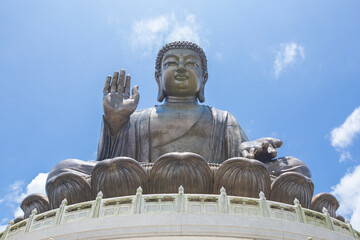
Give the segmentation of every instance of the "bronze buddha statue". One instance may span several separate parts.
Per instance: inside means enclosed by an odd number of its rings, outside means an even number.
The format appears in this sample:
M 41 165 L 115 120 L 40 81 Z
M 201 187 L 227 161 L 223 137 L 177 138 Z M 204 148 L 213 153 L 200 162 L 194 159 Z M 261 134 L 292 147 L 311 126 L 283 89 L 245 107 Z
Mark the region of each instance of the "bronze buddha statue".
M 231 113 L 200 104 L 205 101 L 204 89 L 208 78 L 207 61 L 204 51 L 194 43 L 183 41 L 177 41 L 165 45 L 159 52 L 156 60 L 155 77 L 158 87 L 158 101 L 163 104 L 142 110 L 136 110 L 140 97 L 137 86 L 133 87 L 130 95 L 131 75 L 126 75 L 124 70 L 114 72 L 113 77 L 108 76 L 105 81 L 103 101 L 104 114 L 96 161 L 85 161 L 70 159 L 59 162 L 49 173 L 46 188 L 51 208 L 57 208 L 63 199 L 67 198 L 69 204 L 94 199 L 98 191 L 103 191 L 105 197 L 134 194 L 138 186 L 142 185 L 145 193 L 171 192 L 182 184 L 186 191 L 196 193 L 218 193 L 220 186 L 230 189 L 230 194 L 254 197 L 262 191 L 270 195 L 273 200 L 292 203 L 296 196 L 304 207 L 310 207 L 314 188 L 309 169 L 302 161 L 293 157 L 286 157 L 274 159 L 282 142 L 274 138 L 261 138 L 251 142 Z

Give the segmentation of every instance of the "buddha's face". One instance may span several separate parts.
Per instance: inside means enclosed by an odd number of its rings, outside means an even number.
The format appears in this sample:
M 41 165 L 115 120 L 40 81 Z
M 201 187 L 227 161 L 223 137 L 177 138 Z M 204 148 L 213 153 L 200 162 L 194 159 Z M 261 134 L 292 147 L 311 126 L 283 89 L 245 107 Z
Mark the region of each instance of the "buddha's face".
M 202 69 L 199 55 L 196 51 L 189 49 L 172 49 L 165 52 L 162 60 L 160 82 L 160 86 L 165 96 L 166 97 L 196 97 L 203 83 Z

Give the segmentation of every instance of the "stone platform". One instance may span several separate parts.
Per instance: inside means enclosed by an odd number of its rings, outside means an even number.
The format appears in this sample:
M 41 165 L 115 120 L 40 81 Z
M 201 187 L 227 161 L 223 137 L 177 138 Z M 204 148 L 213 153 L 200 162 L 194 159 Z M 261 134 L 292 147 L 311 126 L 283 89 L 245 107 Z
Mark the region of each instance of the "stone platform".
M 101 191 L 97 196 L 97 200 L 70 205 L 64 200 L 59 208 L 39 214 L 33 211 L 29 218 L 15 224 L 10 223 L 5 231 L 0 234 L 0 239 L 43 240 L 104 239 L 122 239 L 126 238 L 137 239 L 215 239 L 284 239 L 303 240 L 312 239 L 335 240 L 360 239 L 360 233 L 355 231 L 349 223 L 345 223 L 331 217 L 325 208 L 322 214 L 302 207 L 296 199 L 294 205 L 292 205 L 267 200 L 261 192 L 259 198 L 251 198 L 227 196 L 225 189 L 221 189 L 220 195 L 196 194 L 185 194 L 181 186 L 178 193 L 172 194 L 159 194 L 143 195 L 140 187 L 135 195 L 103 199 Z

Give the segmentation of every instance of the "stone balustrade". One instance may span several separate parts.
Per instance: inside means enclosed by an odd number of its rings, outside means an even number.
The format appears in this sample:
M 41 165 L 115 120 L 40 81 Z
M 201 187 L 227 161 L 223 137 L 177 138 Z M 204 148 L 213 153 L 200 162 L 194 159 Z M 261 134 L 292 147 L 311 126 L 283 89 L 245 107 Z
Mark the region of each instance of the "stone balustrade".
M 225 189 L 221 188 L 220 195 L 198 194 L 184 194 L 184 189 L 180 185 L 178 194 L 142 194 L 142 188 L 138 188 L 136 195 L 110 198 L 104 199 L 100 191 L 95 200 L 71 205 L 67 205 L 66 198 L 62 202 L 60 208 L 38 214 L 35 208 L 29 218 L 15 224 L 11 221 L 4 232 L 0 234 L 0 240 L 11 239 L 17 239 L 17 236 L 29 232 L 45 229 L 52 226 L 65 224 L 93 218 L 105 218 L 111 216 L 127 215 L 172 214 L 210 214 L 233 215 L 259 217 L 273 219 L 277 219 L 310 225 L 331 230 L 360 240 L 360 233 L 354 230 L 349 222 L 343 222 L 331 217 L 325 208 L 322 213 L 308 209 L 302 208 L 297 199 L 294 200 L 294 205 L 292 205 L 266 200 L 265 195 L 261 192 L 258 198 L 252 198 L 233 196 L 228 196 Z

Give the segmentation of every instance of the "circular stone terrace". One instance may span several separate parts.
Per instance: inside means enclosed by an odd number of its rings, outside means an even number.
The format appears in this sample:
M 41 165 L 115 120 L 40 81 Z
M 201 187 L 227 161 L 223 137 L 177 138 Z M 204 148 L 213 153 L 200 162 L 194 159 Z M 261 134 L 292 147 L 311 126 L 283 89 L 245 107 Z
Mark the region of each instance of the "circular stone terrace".
M 111 198 L 103 198 L 103 194 L 99 192 L 95 200 L 71 205 L 67 205 L 66 199 L 63 200 L 59 208 L 38 214 L 36 208 L 32 212 L 30 217 L 15 224 L 11 221 L 4 232 L 0 234 L 0 240 L 11 239 L 32 240 L 37 239 L 56 240 L 89 239 L 122 239 L 126 238 L 139 239 L 213 239 L 217 238 L 236 239 L 300 239 L 304 240 L 317 239 L 335 240 L 346 239 L 360 239 L 360 233 L 352 228 L 351 224 L 347 220 L 345 223 L 331 217 L 325 207 L 322 213 L 301 207 L 299 202 L 296 198 L 293 205 L 266 200 L 265 196 L 261 191 L 258 198 L 250 198 L 226 195 L 226 190 L 222 187 L 219 195 L 201 194 L 184 194 L 184 190 L 181 185 L 177 194 L 142 194 L 142 188 L 138 188 L 136 195 Z

